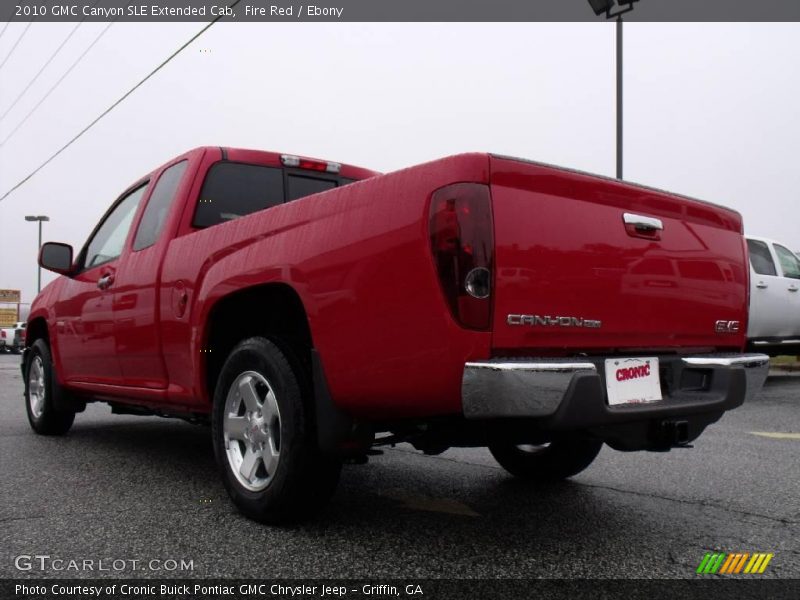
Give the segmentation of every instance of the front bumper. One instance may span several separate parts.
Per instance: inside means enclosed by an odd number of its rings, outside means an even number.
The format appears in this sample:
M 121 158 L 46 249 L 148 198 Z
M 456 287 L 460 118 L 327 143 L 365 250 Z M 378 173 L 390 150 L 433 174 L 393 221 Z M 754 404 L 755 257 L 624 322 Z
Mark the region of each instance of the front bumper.
M 714 420 L 726 411 L 737 407 L 760 392 L 769 371 L 769 357 L 761 354 L 733 355 L 659 356 L 663 400 L 650 403 L 608 406 L 604 370 L 605 358 L 502 360 L 466 363 L 462 381 L 462 404 L 464 417 L 475 420 L 535 418 L 540 426 L 552 431 L 580 430 L 627 423 L 675 418 L 687 418 L 693 415 L 715 415 Z

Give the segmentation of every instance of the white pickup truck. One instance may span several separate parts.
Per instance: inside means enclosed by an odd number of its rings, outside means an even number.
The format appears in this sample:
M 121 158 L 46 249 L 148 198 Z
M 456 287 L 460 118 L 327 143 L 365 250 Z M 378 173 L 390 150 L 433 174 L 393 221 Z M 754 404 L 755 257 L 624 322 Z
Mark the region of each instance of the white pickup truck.
M 0 352 L 10 352 L 15 354 L 19 354 L 24 346 L 26 322 L 18 322 L 12 327 L 4 328 L 0 328 Z
M 751 270 L 750 316 L 747 337 L 749 346 L 771 356 L 784 355 L 800 355 L 800 258 L 785 245 L 769 239 L 748 236 L 747 241 L 749 250 Z

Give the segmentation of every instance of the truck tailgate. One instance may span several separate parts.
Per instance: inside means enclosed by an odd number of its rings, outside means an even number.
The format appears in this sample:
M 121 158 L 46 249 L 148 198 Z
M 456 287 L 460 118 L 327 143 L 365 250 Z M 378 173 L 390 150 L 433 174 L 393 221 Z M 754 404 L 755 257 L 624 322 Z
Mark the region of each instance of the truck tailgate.
M 742 349 L 746 329 L 748 282 L 741 216 L 732 210 L 638 186 L 515 159 L 491 157 L 491 188 L 495 237 L 495 284 L 492 346 L 498 355 L 533 354 L 594 353 L 718 349 Z

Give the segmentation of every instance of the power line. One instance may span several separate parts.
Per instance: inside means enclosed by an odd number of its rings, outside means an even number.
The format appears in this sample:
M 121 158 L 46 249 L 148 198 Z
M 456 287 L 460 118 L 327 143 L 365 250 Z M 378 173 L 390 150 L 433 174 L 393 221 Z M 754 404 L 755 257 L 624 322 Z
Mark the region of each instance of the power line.
M 120 104 L 136 90 L 203 34 L 225 15 L 219 15 L 199 31 L 163 61 L 153 70 L 79 132 L 71 139 L 40 165 L 6 192 L 0 198 L 0 202 L 20 187 L 47 165 L 82 136 L 98 122 Z M 233 9 L 241 0 L 236 0 L 228 7 Z
M 70 66 L 39 101 L 0 143 L 1 149 L 9 140 L 39 108 L 45 101 L 59 86 L 63 81 L 82 60 L 94 46 L 103 36 L 114 23 L 116 20 L 110 22 L 81 54 Z
M 75 61 L 70 66 L 39 101 L 0 143 L 1 149 L 9 140 L 39 108 L 45 101 L 59 86 L 63 81 L 82 60 L 113 24 L 120 17 L 117 17 L 110 22 Z M 85 19 L 83 19 L 73 30 L 70 34 L 67 39 L 70 37 Z M 11 109 L 10 106 L 0 119 L 1 121 Z M 129 0 L 125 7 L 127 7 L 134 0 Z M 95 5 L 100 1 L 96 0 Z
M 33 20 L 27 24 L 22 33 L 16 41 L 12 47 L 7 55 L 0 64 L 0 68 L 1 70 L 6 63 L 13 54 L 19 44 L 33 23 Z
M 47 60 L 35 75 L 0 117 L 0 121 L 2 121 L 37 80 L 44 70 L 47 68 L 64 46 L 72 37 L 83 22 L 83 20 L 77 24 L 54 52 Z
M 0 70 L 4 66 L 14 52 L 21 41 L 25 36 L 28 30 L 33 23 L 36 19 L 35 15 L 27 25 L 20 36 L 16 41 L 12 47 L 7 55 L 0 64 Z M 13 14 L 0 33 L 0 38 L 4 34 L 14 16 Z M 51 0 L 43 0 L 42 6 L 46 5 Z
M 9 26 L 13 17 L 12 15 L 12 19 L 9 19 L 6 23 L 2 30 L 0 30 L 0 39 L 2 39 L 2 38 Z
M 0 121 L 2 121 L 37 80 L 42 73 L 60 52 L 65 45 L 69 41 L 86 19 L 88 17 L 83 17 L 53 53 L 42 66 L 36 74 L 25 87 L 6 110 L 0 117 Z M 94 8 L 98 4 L 100 0 L 95 0 L 95 1 L 90 8 Z

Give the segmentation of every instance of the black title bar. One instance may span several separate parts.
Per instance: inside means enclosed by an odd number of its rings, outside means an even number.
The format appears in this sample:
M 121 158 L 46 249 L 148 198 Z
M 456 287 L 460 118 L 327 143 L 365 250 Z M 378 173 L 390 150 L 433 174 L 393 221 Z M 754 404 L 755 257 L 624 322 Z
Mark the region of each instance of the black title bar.
M 161 600 L 166 597 L 172 600 L 469 600 L 523 600 L 540 598 L 578 600 L 585 598 L 624 598 L 628 600 L 652 600 L 656 598 L 761 600 L 765 598 L 797 600 L 798 580 L 707 578 L 696 577 L 692 579 L 652 580 L 520 580 L 454 579 L 424 580 L 390 579 L 384 580 L 252 579 L 244 580 L 160 579 L 22 579 L 0 580 L 0 596 L 5 600 Z
M 279 0 L 1 0 L 0 5 L 0 21 L 86 22 L 174 22 L 187 21 L 208 22 L 219 18 L 228 22 L 279 22 L 283 21 L 328 22 L 555 22 L 605 21 L 604 15 L 596 16 L 588 0 L 350 0 L 306 2 L 290 2 Z M 741 22 L 800 21 L 800 0 L 639 0 L 624 17 L 627 21 L 654 22 Z

